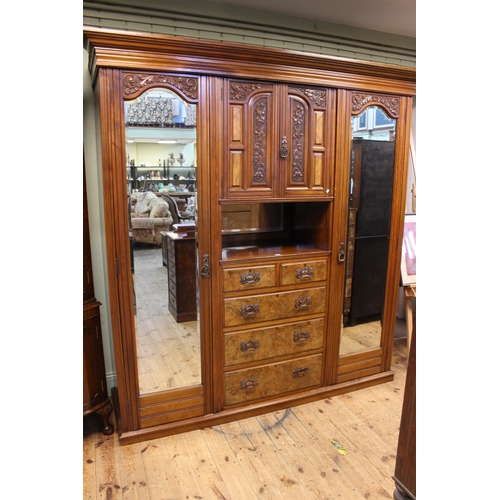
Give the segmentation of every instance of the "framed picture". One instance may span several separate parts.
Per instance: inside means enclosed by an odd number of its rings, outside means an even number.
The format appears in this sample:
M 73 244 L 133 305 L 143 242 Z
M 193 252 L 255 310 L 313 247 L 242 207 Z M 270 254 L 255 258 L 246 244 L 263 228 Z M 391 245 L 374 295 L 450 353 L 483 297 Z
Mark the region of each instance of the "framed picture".
M 406 214 L 405 216 L 403 240 L 402 249 L 401 270 L 402 286 L 416 285 L 416 214 Z

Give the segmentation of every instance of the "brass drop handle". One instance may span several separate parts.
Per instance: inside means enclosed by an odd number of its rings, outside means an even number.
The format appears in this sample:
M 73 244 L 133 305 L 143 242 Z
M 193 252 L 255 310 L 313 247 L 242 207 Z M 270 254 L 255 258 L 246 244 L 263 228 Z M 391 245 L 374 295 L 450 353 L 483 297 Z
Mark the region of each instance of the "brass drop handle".
M 304 342 L 310 339 L 310 333 L 307 329 L 306 331 L 295 332 L 294 335 L 293 341 L 296 343 Z
M 295 300 L 295 308 L 297 309 L 301 309 L 310 308 L 312 305 L 312 297 L 306 297 L 304 296 L 300 298 Z
M 345 261 L 344 243 L 345 242 L 341 242 L 338 256 L 338 262 L 340 263 Z
M 258 379 L 249 379 L 240 382 L 240 388 L 243 390 L 253 389 L 257 387 L 258 385 Z
M 250 305 L 242 306 L 240 308 L 240 312 L 241 316 L 245 317 L 258 314 L 260 310 L 260 308 L 259 304 L 248 304 Z
M 307 375 L 309 371 L 309 368 L 307 367 L 302 367 L 304 368 L 299 368 L 295 369 L 292 373 L 292 377 L 295 378 L 299 378 Z
M 245 352 L 250 351 L 256 351 L 259 347 L 259 342 L 258 340 L 252 341 L 254 340 L 250 340 L 246 342 L 245 341 L 241 342 L 240 347 L 241 351 Z
M 289 153 L 287 145 L 287 141 L 286 136 L 283 136 L 281 142 L 281 147 L 280 154 L 281 158 L 285 159 L 288 157 Z
M 303 268 L 297 268 L 296 271 L 296 275 L 297 279 L 304 279 L 313 278 L 314 272 L 314 270 L 312 266 L 310 267 L 306 267 L 305 264 Z
M 241 274 L 240 277 L 240 281 L 242 285 L 246 285 L 258 283 L 260 280 L 260 273 L 256 271 L 257 272 L 253 272 L 251 271 L 247 274 Z

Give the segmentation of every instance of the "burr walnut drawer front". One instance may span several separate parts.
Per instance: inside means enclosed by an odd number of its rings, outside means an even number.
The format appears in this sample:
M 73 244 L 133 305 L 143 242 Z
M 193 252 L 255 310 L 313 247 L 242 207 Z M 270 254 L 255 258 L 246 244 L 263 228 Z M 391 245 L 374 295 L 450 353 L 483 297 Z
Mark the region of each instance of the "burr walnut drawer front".
M 312 314 L 324 313 L 325 307 L 325 299 L 326 287 L 321 287 L 267 294 L 261 294 L 238 298 L 230 298 L 224 299 L 224 326 L 228 327 L 252 324 L 267 321 L 299 317 Z
M 264 360 L 292 354 L 299 354 L 323 347 L 324 325 L 324 318 L 265 328 L 254 329 L 225 334 L 225 365 L 230 366 L 244 363 Z
M 280 264 L 281 285 L 301 284 L 321 281 L 325 281 L 327 277 L 327 259 L 322 259 L 313 261 L 286 263 Z
M 223 288 L 224 292 L 250 290 L 276 286 L 276 267 L 273 263 L 272 265 L 249 267 L 227 268 L 223 269 Z
M 320 385 L 322 368 L 322 354 L 316 354 L 282 362 L 263 365 L 258 367 L 228 372 L 224 373 L 225 393 L 225 405 L 228 406 L 288 393 Z

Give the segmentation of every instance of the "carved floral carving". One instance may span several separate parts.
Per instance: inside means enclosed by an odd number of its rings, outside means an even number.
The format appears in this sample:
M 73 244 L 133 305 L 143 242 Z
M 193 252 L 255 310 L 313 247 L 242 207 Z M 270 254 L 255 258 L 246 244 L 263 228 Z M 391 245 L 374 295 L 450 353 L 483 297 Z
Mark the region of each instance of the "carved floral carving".
M 305 121 L 304 123 L 305 111 L 302 102 L 294 101 L 292 108 L 292 116 L 293 120 L 292 127 L 292 179 L 294 183 L 302 183 L 304 180 L 304 152 L 305 130 Z
M 308 97 L 311 101 L 316 107 L 326 107 L 326 90 L 301 88 L 300 87 L 294 88 L 292 86 L 291 90 L 302 94 Z
M 184 95 L 187 99 L 192 101 L 198 99 L 198 79 L 194 77 L 177 77 L 155 73 L 151 74 L 128 72 L 123 75 L 123 95 L 127 97 L 131 97 L 143 90 L 147 88 L 154 87 L 160 85 L 169 85 L 175 88 Z
M 399 118 L 400 98 L 398 97 L 375 94 L 357 93 L 353 93 L 352 98 L 352 113 L 357 114 L 369 105 L 380 105 L 387 111 L 392 118 Z
M 253 119 L 253 140 L 253 182 L 257 184 L 261 184 L 265 183 L 266 177 L 266 149 L 267 127 L 267 99 L 263 97 L 256 101 L 254 108 Z
M 230 81 L 230 100 L 244 100 L 252 91 L 257 90 L 263 88 L 263 84 L 253 83 L 248 83 Z

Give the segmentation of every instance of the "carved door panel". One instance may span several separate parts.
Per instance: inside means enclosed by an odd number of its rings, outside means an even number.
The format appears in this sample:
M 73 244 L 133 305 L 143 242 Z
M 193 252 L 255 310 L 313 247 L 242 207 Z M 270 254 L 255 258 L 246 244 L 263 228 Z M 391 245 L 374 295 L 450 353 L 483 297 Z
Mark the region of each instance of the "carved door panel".
M 285 163 L 285 167 L 281 169 L 284 174 L 284 197 L 309 196 L 331 196 L 329 185 L 332 168 L 327 168 L 331 163 L 331 152 L 326 145 L 333 143 L 333 132 L 330 121 L 333 109 L 332 91 L 327 89 L 298 87 L 288 87 L 286 91 L 286 104 L 280 140 L 280 161 Z
M 224 186 L 225 184 L 225 197 L 230 199 L 274 197 L 276 192 L 276 170 L 274 166 L 273 150 L 276 141 L 277 97 L 277 86 L 273 84 L 228 80 L 226 89 L 227 95 L 226 119 L 227 123 L 227 141 Z
M 280 84 L 227 80 L 227 97 L 226 117 L 227 143 L 225 165 L 225 198 L 230 199 L 282 198 L 312 196 L 331 196 L 330 187 L 332 155 L 325 145 L 333 142 L 333 131 L 331 119 L 333 108 L 333 90 L 321 88 L 291 86 Z

